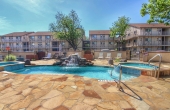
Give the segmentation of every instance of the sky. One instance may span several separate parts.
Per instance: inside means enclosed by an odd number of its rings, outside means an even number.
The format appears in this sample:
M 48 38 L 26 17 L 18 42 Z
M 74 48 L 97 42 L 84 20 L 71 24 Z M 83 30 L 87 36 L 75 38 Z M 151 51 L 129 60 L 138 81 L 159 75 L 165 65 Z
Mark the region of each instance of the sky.
M 130 18 L 130 23 L 146 23 L 149 18 L 149 16 L 141 17 L 140 12 L 143 3 L 147 3 L 149 1 L 147 0 L 0 0 L 0 35 L 2 35 L 14 32 L 35 31 L 33 32 L 42 31 L 49 31 L 49 24 L 55 22 L 55 16 L 57 12 L 61 12 L 65 14 L 69 14 L 71 10 L 75 10 L 81 20 L 81 24 L 85 30 L 86 34 L 86 36 L 89 36 L 89 30 L 109 30 L 109 29 L 112 25 L 112 23 L 118 20 L 118 17 L 125 16 Z

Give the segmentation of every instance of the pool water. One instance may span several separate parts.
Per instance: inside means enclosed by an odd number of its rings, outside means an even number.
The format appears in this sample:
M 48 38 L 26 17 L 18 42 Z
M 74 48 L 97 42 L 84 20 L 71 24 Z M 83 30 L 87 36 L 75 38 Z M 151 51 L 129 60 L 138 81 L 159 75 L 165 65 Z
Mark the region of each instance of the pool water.
M 141 68 L 148 69 L 153 69 L 157 67 L 157 66 L 147 64 L 141 63 L 121 63 L 122 66 L 128 66 Z
M 0 66 L 3 66 L 11 64 L 15 64 L 17 62 L 0 62 Z
M 101 80 L 109 80 L 118 79 L 119 77 L 119 71 L 117 72 L 118 71 L 113 71 L 112 75 L 112 77 L 110 76 L 111 70 L 113 70 L 113 66 L 112 68 L 108 67 L 95 66 L 83 67 L 68 67 L 52 66 L 29 66 L 31 67 L 26 67 L 22 69 L 18 70 L 10 71 L 12 72 L 20 74 L 71 74 L 75 75 L 84 76 L 89 78 L 93 78 Z M 122 80 L 129 80 L 129 79 L 138 77 L 140 74 L 141 73 L 137 74 L 128 74 L 130 73 L 123 72 L 122 76 Z

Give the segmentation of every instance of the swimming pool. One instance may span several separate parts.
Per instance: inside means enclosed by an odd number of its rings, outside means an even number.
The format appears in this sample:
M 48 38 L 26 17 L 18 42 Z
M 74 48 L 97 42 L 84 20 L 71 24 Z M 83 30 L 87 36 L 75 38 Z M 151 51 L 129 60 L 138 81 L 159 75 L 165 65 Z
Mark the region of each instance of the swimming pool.
M 113 73 L 112 77 L 110 76 L 111 70 L 114 68 L 99 66 L 95 66 L 79 67 L 68 67 L 52 66 L 28 66 L 30 67 L 26 67 L 22 69 L 11 71 L 12 72 L 20 74 L 71 74 L 75 75 L 84 76 L 89 78 L 93 78 L 101 80 L 109 80 L 118 79 L 119 77 L 119 70 L 117 70 L 118 68 L 116 70 L 118 71 L 113 71 Z M 127 73 L 126 71 L 123 71 L 122 78 L 122 80 L 129 80 L 129 79 L 138 77 L 140 75 L 140 71 L 136 72 L 136 71 L 132 73 L 131 72 Z M 133 74 L 134 73 L 136 74 Z
M 126 67 L 124 66 L 129 67 L 133 67 L 141 69 L 150 69 L 159 68 L 157 66 L 149 64 L 142 63 L 138 63 L 130 62 L 131 63 L 127 62 L 129 63 L 120 63 L 122 67 L 123 66 Z

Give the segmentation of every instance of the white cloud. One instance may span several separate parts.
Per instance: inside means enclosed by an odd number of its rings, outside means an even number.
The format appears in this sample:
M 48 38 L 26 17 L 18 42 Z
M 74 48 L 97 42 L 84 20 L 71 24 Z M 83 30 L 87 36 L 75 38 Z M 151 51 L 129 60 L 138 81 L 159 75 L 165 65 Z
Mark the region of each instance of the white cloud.
M 0 15 L 0 30 L 5 30 L 3 29 L 11 28 L 11 24 L 10 23 L 6 18 L 7 17 L 1 17 Z

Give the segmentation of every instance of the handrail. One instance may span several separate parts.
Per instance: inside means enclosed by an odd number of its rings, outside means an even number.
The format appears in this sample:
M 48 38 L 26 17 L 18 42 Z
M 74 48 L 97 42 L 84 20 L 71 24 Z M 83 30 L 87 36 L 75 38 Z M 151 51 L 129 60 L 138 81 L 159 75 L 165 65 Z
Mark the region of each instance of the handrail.
M 159 56 L 160 60 L 159 58 L 159 67 L 157 79 L 159 78 L 160 72 L 160 66 L 162 61 L 162 57 L 161 54 L 157 54 L 151 58 L 148 62 L 149 65 L 151 61 L 152 60 L 158 56 Z
M 116 66 L 120 67 L 119 80 L 118 87 L 120 91 L 121 85 L 120 86 L 121 83 L 122 71 L 122 67 L 120 63 Z M 113 68 L 110 75 L 112 76 L 112 74 Z

